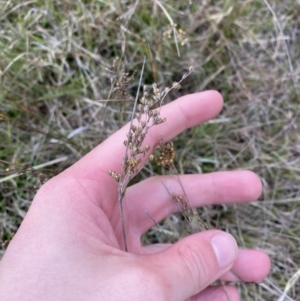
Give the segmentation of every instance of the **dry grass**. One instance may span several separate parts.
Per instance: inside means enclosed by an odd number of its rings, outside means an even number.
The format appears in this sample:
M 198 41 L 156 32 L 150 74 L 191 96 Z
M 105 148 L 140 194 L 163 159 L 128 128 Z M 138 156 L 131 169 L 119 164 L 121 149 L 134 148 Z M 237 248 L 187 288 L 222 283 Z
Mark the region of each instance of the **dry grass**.
M 173 81 L 178 81 L 190 65 L 195 65 L 195 74 L 185 80 L 181 90 L 169 93 L 167 102 L 183 94 L 210 88 L 221 92 L 225 99 L 225 108 L 216 119 L 202 126 L 190 130 L 173 142 L 177 153 L 177 168 L 180 173 L 208 172 L 217 170 L 250 169 L 259 174 L 265 187 L 261 200 L 248 205 L 210 207 L 202 210 L 202 217 L 208 225 L 227 230 L 234 234 L 241 246 L 262 248 L 272 257 L 272 270 L 267 280 L 260 284 L 240 284 L 245 300 L 298 300 L 300 295 L 299 275 L 300 263 L 300 170 L 299 99 L 297 95 L 300 74 L 299 51 L 300 5 L 293 0 L 199 1 L 157 1 L 78 1 L 0 1 L 0 141 L 1 177 L 20 174 L 0 182 L 0 236 L 3 242 L 13 236 L 24 216 L 36 190 L 46 179 L 63 170 L 116 130 L 123 123 L 129 120 L 139 78 L 135 75 L 122 93 L 123 102 L 106 100 L 119 100 L 112 93 L 122 78 L 122 65 L 112 66 L 118 56 L 130 75 L 139 74 L 144 56 L 147 58 L 143 85 L 156 82 L 161 86 L 171 86 Z M 177 216 L 170 216 L 162 225 L 171 236 L 179 236 L 183 223 Z M 144 239 L 146 243 L 163 240 L 160 229 L 153 228 Z M 141 175 L 155 174 L 158 170 L 149 166 Z

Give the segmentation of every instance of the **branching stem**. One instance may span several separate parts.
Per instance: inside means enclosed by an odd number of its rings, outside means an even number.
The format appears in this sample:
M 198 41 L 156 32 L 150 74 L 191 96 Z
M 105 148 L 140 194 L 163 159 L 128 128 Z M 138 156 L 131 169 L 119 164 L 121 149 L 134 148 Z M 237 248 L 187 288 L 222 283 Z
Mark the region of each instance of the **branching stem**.
M 128 174 L 126 174 L 126 164 L 128 156 L 128 146 L 127 144 L 125 154 L 123 159 L 121 175 L 119 180 L 118 191 L 118 200 L 120 215 L 122 229 L 125 251 L 128 252 L 128 247 L 126 235 L 124 216 L 123 205 L 123 200 L 130 178 Z M 144 57 L 142 69 L 140 78 L 139 82 L 138 91 L 137 91 L 133 110 L 131 119 L 129 132 L 131 132 L 133 121 L 136 111 L 137 103 L 138 101 L 141 84 L 144 71 L 145 63 L 146 58 Z

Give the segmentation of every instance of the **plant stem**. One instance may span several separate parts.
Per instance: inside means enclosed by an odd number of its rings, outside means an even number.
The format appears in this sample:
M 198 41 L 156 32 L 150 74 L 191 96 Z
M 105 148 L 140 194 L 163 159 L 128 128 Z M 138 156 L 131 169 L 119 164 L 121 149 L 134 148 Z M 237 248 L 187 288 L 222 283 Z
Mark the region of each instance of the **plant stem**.
M 122 166 L 122 171 L 119 182 L 118 189 L 118 200 L 120 215 L 122 229 L 125 251 L 128 252 L 128 248 L 126 236 L 124 217 L 123 208 L 123 203 L 122 203 L 124 195 L 130 180 L 131 176 L 130 174 L 126 173 L 126 163 L 128 156 L 128 146 L 127 144 Z M 135 115 L 141 84 L 144 71 L 145 64 L 146 58 L 144 57 L 142 69 L 140 78 L 139 83 L 138 89 L 135 100 L 134 106 L 130 123 L 129 133 L 130 133 Z
M 125 252 L 128 252 L 128 248 L 126 236 L 125 227 L 124 217 L 123 208 L 123 195 L 124 195 L 121 190 L 122 189 L 119 189 L 119 193 L 118 200 L 120 215 L 122 230 L 124 244 Z

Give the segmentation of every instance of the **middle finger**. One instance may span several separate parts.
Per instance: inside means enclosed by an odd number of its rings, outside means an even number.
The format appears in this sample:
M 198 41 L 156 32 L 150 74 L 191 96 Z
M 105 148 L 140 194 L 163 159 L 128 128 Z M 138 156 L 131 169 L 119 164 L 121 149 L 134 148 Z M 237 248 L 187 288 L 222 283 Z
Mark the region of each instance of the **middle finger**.
M 241 202 L 249 202 L 257 199 L 261 193 L 262 186 L 260 180 L 257 175 L 249 171 L 232 171 L 230 172 L 217 172 L 208 174 L 196 175 L 172 176 L 158 176 L 150 178 L 128 188 L 126 192 L 126 198 L 124 204 L 125 209 L 128 215 L 128 228 L 135 232 L 137 239 L 145 232 L 154 225 L 169 215 L 180 210 L 179 206 L 172 198 L 170 194 L 174 193 L 183 197 L 187 196 L 190 207 L 198 207 L 211 204 L 227 204 Z

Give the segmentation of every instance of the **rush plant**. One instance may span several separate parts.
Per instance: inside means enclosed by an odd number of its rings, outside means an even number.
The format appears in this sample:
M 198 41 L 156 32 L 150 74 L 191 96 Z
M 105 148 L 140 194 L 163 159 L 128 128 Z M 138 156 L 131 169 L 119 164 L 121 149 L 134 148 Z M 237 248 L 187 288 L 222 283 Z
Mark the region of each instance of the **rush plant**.
M 158 165 L 168 165 L 173 166 L 174 155 L 170 147 L 172 144 L 168 143 L 164 147 L 160 142 L 160 145 L 156 146 L 149 145 L 144 142 L 147 135 L 152 127 L 166 122 L 166 118 L 161 116 L 161 108 L 168 93 L 172 90 L 181 88 L 180 87 L 181 82 L 193 72 L 193 66 L 191 66 L 186 74 L 185 72 L 179 82 L 174 82 L 171 87 L 159 88 L 155 82 L 150 86 L 144 84 L 142 97 L 138 98 L 139 90 L 138 90 L 132 114 L 129 130 L 126 135 L 126 138 L 123 142 L 126 147 L 122 165 L 121 172 L 118 172 L 110 170 L 108 172 L 118 183 L 118 199 L 125 250 L 128 251 L 128 247 L 126 238 L 125 225 L 123 210 L 123 199 L 127 188 L 130 182 L 143 168 L 147 164 L 149 160 L 154 159 L 153 151 L 160 149 L 162 152 L 160 156 L 155 158 Z M 145 63 L 144 61 L 139 87 L 140 87 Z

